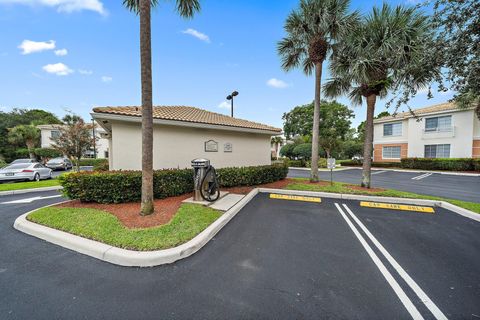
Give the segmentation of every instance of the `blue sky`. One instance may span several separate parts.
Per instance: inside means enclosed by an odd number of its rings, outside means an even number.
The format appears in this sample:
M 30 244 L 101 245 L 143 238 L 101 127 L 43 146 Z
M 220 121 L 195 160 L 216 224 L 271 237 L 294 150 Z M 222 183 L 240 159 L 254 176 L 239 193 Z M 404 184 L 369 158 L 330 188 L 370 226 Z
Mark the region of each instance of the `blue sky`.
M 40 108 L 62 116 L 70 110 L 88 119 L 93 106 L 140 105 L 139 18 L 125 9 L 120 0 L 0 0 L 0 27 L 2 34 L 0 45 L 0 107 L 3 112 L 15 107 Z M 298 0 L 202 0 L 202 12 L 190 20 L 181 19 L 174 11 L 173 1 L 163 1 L 152 13 L 153 84 L 155 105 L 190 105 L 221 113 L 229 114 L 225 98 L 233 89 L 240 92 L 235 102 L 235 116 L 281 127 L 283 113 L 298 105 L 312 102 L 314 79 L 298 71 L 286 73 L 280 68 L 280 60 L 276 52 L 276 43 L 284 36 L 283 25 L 289 12 L 298 5 Z M 451 93 L 437 94 L 430 101 L 425 92 L 416 97 L 411 106 L 420 107 L 446 101 L 451 97 Z M 362 1 L 352 1 L 351 7 L 367 13 L 373 5 L 381 5 L 381 1 L 370 0 Z M 365 118 L 365 107 L 353 107 L 356 116 L 354 126 Z M 384 110 L 385 100 L 377 103 L 377 113 Z M 390 1 L 392 4 L 410 5 L 411 2 Z M 350 105 L 348 99 L 340 98 L 341 102 Z

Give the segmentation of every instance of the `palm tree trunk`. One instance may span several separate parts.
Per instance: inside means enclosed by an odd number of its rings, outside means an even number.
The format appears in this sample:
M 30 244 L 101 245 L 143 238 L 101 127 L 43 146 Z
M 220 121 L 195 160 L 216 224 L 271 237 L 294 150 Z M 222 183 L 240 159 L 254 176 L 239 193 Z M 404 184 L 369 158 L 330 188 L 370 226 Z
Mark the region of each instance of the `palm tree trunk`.
M 29 154 L 30 159 L 35 160 L 36 158 L 34 153 L 34 149 L 35 143 L 33 141 L 27 140 L 26 143 Z
M 376 98 L 376 94 L 370 94 L 367 98 L 367 117 L 365 125 L 365 137 L 364 146 L 363 165 L 362 180 L 361 187 L 371 188 L 371 171 L 373 144 L 373 121 L 375 108 Z
M 320 107 L 321 87 L 322 63 L 315 63 L 315 93 L 314 110 L 314 114 L 312 134 L 312 148 L 311 171 L 311 175 L 310 182 L 319 182 L 318 170 L 319 136 L 320 114 Z
M 151 4 L 150 0 L 140 0 L 140 44 L 141 66 L 142 105 L 142 164 L 141 215 L 148 215 L 154 213 L 153 196 L 153 113 L 152 90 L 151 52 L 151 19 L 150 14 L 151 8 Z

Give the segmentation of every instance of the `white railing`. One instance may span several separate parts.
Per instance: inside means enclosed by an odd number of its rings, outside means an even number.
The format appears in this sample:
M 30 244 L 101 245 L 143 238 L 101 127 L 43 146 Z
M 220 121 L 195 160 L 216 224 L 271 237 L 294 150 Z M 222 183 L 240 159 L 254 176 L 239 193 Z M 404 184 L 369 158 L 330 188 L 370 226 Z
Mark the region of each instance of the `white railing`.
M 452 126 L 444 128 L 427 129 L 423 129 L 422 132 L 422 137 L 425 138 L 437 138 L 454 137 L 455 135 L 456 128 L 455 126 Z

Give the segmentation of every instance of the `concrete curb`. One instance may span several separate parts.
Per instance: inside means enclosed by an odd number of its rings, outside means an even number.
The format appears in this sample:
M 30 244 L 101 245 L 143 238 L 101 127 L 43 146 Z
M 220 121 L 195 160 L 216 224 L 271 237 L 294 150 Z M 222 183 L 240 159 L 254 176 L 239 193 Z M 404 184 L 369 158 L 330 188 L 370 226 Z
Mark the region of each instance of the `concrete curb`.
M 435 206 L 444 208 L 458 214 L 476 221 L 480 223 L 480 214 L 468 210 L 457 206 L 445 201 L 418 199 L 404 198 L 388 197 L 370 196 L 349 194 L 329 193 L 324 192 L 304 191 L 294 190 L 276 189 L 260 188 L 259 193 L 275 193 L 288 195 L 292 195 L 315 196 L 328 198 L 352 200 L 361 200 L 407 204 L 420 205 Z
M 378 167 L 377 167 L 371 167 L 372 171 L 392 171 L 396 172 L 417 173 L 435 173 L 437 174 L 448 175 L 465 176 L 480 177 L 480 172 L 479 174 L 473 173 L 451 172 L 447 171 L 423 170 L 401 169 L 384 168 Z M 362 167 L 348 167 L 349 169 L 353 169 L 362 170 Z
M 151 251 L 136 251 L 123 249 L 115 247 L 96 241 L 84 238 L 65 232 L 34 223 L 27 220 L 26 216 L 37 209 L 24 214 L 15 219 L 14 228 L 25 233 L 74 251 L 114 264 L 124 266 L 147 267 L 155 266 L 172 263 L 178 260 L 183 259 L 193 254 L 203 247 L 209 241 L 253 198 L 258 194 L 258 189 L 254 189 L 241 200 L 203 231 L 191 240 L 177 247 L 163 250 Z
M 347 170 L 356 169 L 355 167 L 342 167 L 340 166 L 333 169 L 334 172 L 343 171 Z M 296 170 L 311 171 L 311 169 L 310 168 L 296 167 L 288 167 L 289 170 Z M 330 170 L 326 168 L 319 168 L 319 172 L 330 172 Z
M 53 186 L 51 187 L 46 187 L 36 188 L 24 189 L 8 191 L 2 191 L 0 192 L 0 196 L 4 196 L 20 194 L 36 192 L 49 191 L 60 190 L 64 188 L 61 186 Z

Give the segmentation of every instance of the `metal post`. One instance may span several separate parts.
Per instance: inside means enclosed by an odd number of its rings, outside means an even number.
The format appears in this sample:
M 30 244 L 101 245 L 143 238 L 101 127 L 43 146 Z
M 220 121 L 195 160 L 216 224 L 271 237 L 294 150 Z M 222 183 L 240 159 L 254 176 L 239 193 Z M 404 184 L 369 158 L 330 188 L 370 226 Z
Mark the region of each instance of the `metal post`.
M 331 175 L 331 186 L 333 186 L 333 169 L 330 169 Z
M 233 118 L 234 117 L 233 108 L 233 100 L 234 100 L 232 95 L 231 104 L 231 117 Z

